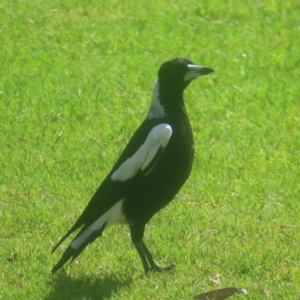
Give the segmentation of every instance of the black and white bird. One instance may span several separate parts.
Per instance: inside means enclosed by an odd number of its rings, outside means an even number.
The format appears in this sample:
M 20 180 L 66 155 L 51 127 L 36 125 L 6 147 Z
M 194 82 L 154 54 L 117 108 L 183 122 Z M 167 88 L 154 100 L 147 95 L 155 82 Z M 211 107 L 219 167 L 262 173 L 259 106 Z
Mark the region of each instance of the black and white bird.
M 89 244 L 101 235 L 104 230 L 117 223 L 129 224 L 132 241 L 141 259 L 145 272 L 152 270 L 161 270 L 168 269 L 173 266 L 165 267 L 158 264 L 154 259 L 143 240 L 145 226 L 152 216 L 169 203 L 178 192 L 189 176 L 193 165 L 194 147 L 192 130 L 184 103 L 183 95 L 185 88 L 196 78 L 214 72 L 211 68 L 196 65 L 190 60 L 183 58 L 176 58 L 162 64 L 158 73 L 158 78 L 155 82 L 151 104 L 146 118 L 134 134 L 118 160 L 93 196 L 85 209 L 74 225 L 61 239 L 53 249 L 52 254 L 68 236 L 78 229 L 80 230 L 52 270 L 52 274 L 62 267 L 69 259 L 74 260 L 85 248 Z

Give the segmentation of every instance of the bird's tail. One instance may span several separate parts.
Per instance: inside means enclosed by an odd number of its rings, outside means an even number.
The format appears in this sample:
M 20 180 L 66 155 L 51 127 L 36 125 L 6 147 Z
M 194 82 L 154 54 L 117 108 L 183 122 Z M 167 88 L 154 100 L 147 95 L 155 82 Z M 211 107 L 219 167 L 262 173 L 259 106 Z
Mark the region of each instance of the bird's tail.
M 58 262 L 53 268 L 51 272 L 54 273 L 58 270 L 71 258 L 72 258 L 71 262 L 84 250 L 87 245 L 93 242 L 96 238 L 100 237 L 106 226 L 107 222 L 103 219 L 101 225 L 101 217 L 100 220 L 99 220 L 87 228 L 83 227 L 81 231 L 80 231 L 72 242 L 68 247 L 63 254 L 61 258 Z

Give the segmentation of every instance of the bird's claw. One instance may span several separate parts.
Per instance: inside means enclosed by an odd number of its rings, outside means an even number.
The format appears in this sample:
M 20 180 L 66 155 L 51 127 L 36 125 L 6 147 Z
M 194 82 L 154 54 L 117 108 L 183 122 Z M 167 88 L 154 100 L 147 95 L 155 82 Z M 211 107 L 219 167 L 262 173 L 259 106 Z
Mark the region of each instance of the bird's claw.
M 172 270 L 173 269 L 177 266 L 174 264 L 167 266 L 163 266 L 159 264 L 155 261 L 153 259 L 153 262 L 149 271 L 159 271 L 159 272 Z

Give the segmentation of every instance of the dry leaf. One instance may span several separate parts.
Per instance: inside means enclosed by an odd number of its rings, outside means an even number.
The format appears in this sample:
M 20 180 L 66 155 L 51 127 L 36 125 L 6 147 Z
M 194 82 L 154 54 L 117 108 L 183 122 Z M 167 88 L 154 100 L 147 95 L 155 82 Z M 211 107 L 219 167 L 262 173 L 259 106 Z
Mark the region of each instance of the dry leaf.
M 245 289 L 232 287 L 227 287 L 229 288 L 224 288 L 211 291 L 201 294 L 198 295 L 193 297 L 193 299 L 202 300 L 222 300 L 227 298 L 237 293 L 240 294 L 247 294 L 247 292 Z
M 218 274 L 212 278 L 212 281 L 215 285 L 220 286 L 221 286 L 221 276 L 222 275 Z

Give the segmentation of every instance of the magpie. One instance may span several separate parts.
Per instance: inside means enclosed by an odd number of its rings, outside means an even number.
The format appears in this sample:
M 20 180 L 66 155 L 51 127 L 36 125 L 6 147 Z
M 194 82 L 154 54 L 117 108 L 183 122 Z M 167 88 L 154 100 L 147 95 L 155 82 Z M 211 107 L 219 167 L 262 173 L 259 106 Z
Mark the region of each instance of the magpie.
M 211 68 L 196 65 L 190 60 L 183 58 L 176 58 L 162 64 L 158 72 L 158 77 L 154 86 L 152 100 L 147 116 L 141 125 L 136 131 L 113 167 L 99 187 L 78 219 L 75 223 L 52 250 L 52 254 L 64 240 L 76 230 L 80 230 L 67 248 L 58 262 L 52 269 L 52 274 L 62 267 L 69 259 L 74 260 L 85 248 L 89 244 L 93 243 L 96 238 L 100 237 L 104 230 L 117 223 L 128 224 L 132 241 L 140 257 L 145 273 L 151 270 L 163 270 L 170 269 L 173 265 L 165 267 L 156 262 L 143 240 L 145 226 L 152 217 L 156 213 L 168 204 L 176 195 L 189 176 L 193 165 L 194 147 L 192 130 L 186 110 L 183 97 L 184 89 L 196 78 L 214 72 Z

